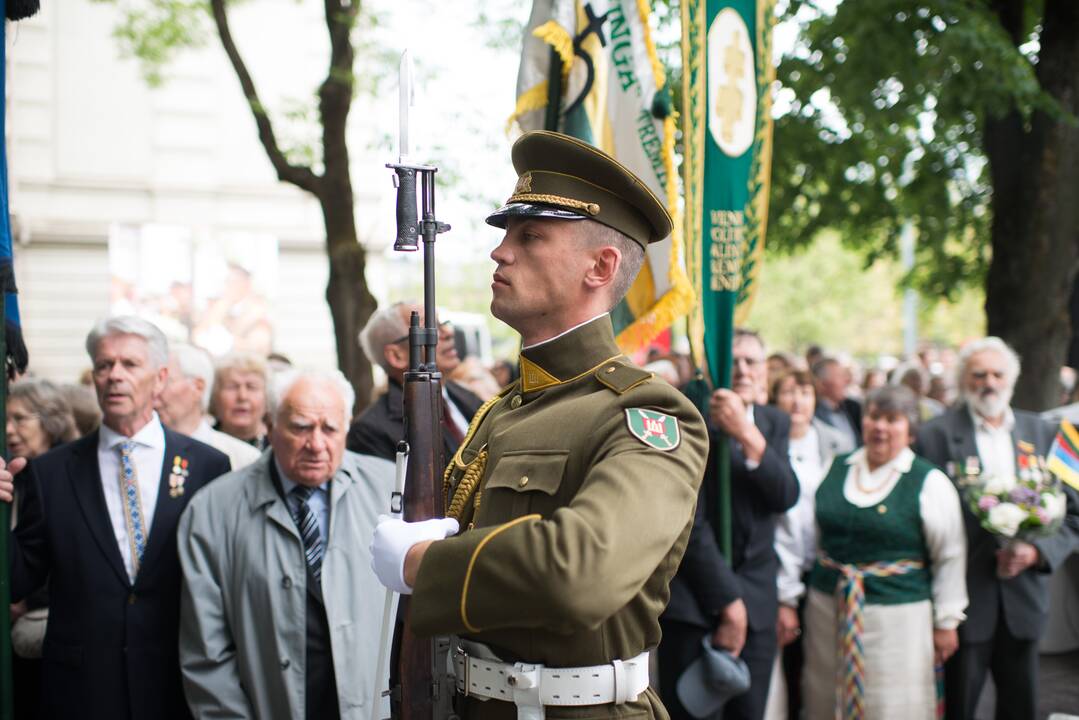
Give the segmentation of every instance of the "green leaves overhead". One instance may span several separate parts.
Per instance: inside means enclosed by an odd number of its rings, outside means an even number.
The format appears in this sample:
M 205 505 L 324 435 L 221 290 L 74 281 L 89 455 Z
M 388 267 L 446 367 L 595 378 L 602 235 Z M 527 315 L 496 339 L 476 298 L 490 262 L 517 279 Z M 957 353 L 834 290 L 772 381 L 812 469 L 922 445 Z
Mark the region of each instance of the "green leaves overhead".
M 103 4 L 114 4 L 121 9 L 120 21 L 114 29 L 113 34 L 125 55 L 139 59 L 147 83 L 152 86 L 159 86 L 163 80 L 162 70 L 182 49 L 204 46 L 210 26 L 207 0 L 153 0 L 149 2 L 134 0 L 95 0 Z
M 1024 37 L 1011 38 L 988 3 L 968 0 L 841 2 L 832 12 L 821 3 L 793 1 L 786 7 L 785 18 L 799 23 L 801 32 L 779 64 L 770 242 L 789 249 L 809 243 L 822 228 L 836 228 L 846 244 L 865 250 L 868 260 L 895 253 L 901 227 L 910 221 L 918 231 L 918 266 L 909 280 L 932 294 L 949 296 L 960 282 L 981 282 L 988 263 L 990 182 L 980 134 L 984 118 L 1017 109 L 1025 119 L 1037 110 L 1056 114 L 1056 104 L 1040 87 L 1034 71 L 1037 58 L 1037 12 L 1030 12 Z

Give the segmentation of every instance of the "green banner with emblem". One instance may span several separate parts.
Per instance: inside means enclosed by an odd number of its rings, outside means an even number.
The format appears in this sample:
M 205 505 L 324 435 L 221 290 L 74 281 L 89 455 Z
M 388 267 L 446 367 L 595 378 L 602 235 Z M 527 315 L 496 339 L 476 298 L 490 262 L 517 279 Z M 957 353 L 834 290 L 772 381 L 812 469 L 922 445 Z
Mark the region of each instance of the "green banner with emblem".
M 691 338 L 699 357 L 705 357 L 714 387 L 730 387 L 730 344 L 733 327 L 746 317 L 756 288 L 762 260 L 767 219 L 772 143 L 771 86 L 775 76 L 771 43 L 775 0 L 684 0 L 682 8 L 684 80 L 685 210 L 687 265 L 700 301 L 691 318 Z
M 700 302 L 690 315 L 689 334 L 696 358 L 705 360 L 712 387 L 730 388 L 733 328 L 747 316 L 760 271 L 766 230 L 772 144 L 771 86 L 775 76 L 771 45 L 775 0 L 682 0 L 684 182 L 685 188 L 685 227 L 687 268 Z M 732 560 L 729 443 L 722 439 L 716 446 L 714 474 L 717 480 L 716 540 L 727 559 Z M 694 392 L 702 413 L 707 413 L 707 392 Z

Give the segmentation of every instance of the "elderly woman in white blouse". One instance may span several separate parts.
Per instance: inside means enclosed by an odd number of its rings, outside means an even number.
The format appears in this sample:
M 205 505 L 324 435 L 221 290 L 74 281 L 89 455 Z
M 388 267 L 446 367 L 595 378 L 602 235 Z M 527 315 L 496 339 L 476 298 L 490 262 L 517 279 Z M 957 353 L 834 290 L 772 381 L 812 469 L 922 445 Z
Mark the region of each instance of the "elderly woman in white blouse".
M 965 537 L 959 497 L 950 480 L 931 463 L 915 455 L 909 447 L 919 419 L 917 401 L 908 388 L 888 386 L 869 393 L 863 415 L 864 448 L 836 458 L 817 490 L 815 501 L 817 559 L 810 574 L 805 616 L 805 709 L 807 718 L 934 718 L 937 699 L 934 669 L 955 652 L 958 644 L 956 629 L 963 619 L 968 600 L 965 585 Z
M 836 455 L 852 451 L 854 445 L 845 435 L 815 417 L 816 395 L 812 373 L 799 369 L 788 369 L 777 375 L 770 387 L 769 402 L 790 416 L 788 457 L 800 487 L 799 502 L 776 520 L 775 548 L 780 564 L 777 580 L 779 605 L 776 632 L 781 652 L 777 654 L 764 720 L 779 720 L 800 715 L 801 702 L 800 683 L 804 656 L 799 638 L 801 631 L 801 612 L 799 607 L 805 595 L 805 581 L 816 559 L 814 505 L 816 490 Z

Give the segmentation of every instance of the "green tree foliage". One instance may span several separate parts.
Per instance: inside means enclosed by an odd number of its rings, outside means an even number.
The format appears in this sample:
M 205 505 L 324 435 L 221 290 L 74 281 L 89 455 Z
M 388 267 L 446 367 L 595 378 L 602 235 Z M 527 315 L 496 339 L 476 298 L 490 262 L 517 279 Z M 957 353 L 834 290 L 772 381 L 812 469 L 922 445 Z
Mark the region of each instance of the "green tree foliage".
M 1025 359 L 1025 372 L 1015 396 L 1022 406 L 1043 407 L 1055 399 L 1055 371 L 1063 361 L 1070 330 L 1065 306 L 1079 260 L 1076 201 L 1079 196 L 1079 134 L 1075 117 L 1079 91 L 1079 5 L 1071 0 L 881 0 L 840 3 L 790 0 L 781 12 L 799 25 L 798 38 L 779 63 L 772 201 L 768 243 L 786 248 L 802 247 L 826 227 L 837 231 L 845 244 L 860 249 L 868 260 L 895 255 L 901 227 L 909 221 L 917 231 L 917 267 L 907 279 L 934 297 L 950 297 L 965 284 L 985 284 L 987 330 L 1008 340 Z
M 824 230 L 810 245 L 790 251 L 772 251 L 766 261 L 748 323 L 764 332 L 770 350 L 782 350 L 802 353 L 811 344 L 847 352 L 873 367 L 882 356 L 902 356 L 902 268 L 897 260 L 882 258 L 867 266 L 862 252 L 842 245 L 835 230 Z M 918 319 L 921 338 L 953 347 L 984 332 L 983 297 L 979 286 L 958 291 L 955 302 L 923 303 Z
M 868 261 L 896 254 L 900 229 L 908 221 L 918 229 L 918 263 L 913 281 L 930 294 L 949 296 L 963 283 L 983 281 L 989 260 L 989 211 L 992 194 L 982 136 L 986 115 L 1007 113 L 1014 106 L 1027 118 L 1036 108 L 1055 113 L 1059 105 L 1039 86 L 1032 63 L 1037 34 L 1035 12 L 1028 13 L 1025 45 L 1017 48 L 986 3 L 945 1 L 914 3 L 903 0 L 840 3 L 834 13 L 822 11 L 815 2 L 792 0 L 784 16 L 803 21 L 795 46 L 779 63 L 777 104 L 786 110 L 776 121 L 770 241 L 787 248 L 802 246 L 824 228 L 838 229 L 845 243 L 866 251 Z

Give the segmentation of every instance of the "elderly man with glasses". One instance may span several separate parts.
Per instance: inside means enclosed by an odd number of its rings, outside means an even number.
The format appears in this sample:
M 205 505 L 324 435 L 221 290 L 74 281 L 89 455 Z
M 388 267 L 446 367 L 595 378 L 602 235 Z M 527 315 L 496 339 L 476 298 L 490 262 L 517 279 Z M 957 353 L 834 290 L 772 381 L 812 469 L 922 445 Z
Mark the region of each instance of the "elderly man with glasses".
M 376 310 L 360 334 L 359 341 L 369 361 L 382 367 L 388 378 L 387 390 L 351 425 L 346 444 L 350 451 L 394 460 L 397 443 L 404 437 L 403 377 L 409 363 L 408 326 L 411 313 L 415 310 L 423 320 L 423 306 L 415 302 L 401 302 Z M 466 433 L 471 419 L 482 403 L 481 399 L 460 385 L 446 378 L 461 363 L 455 348 L 453 327 L 447 322 L 439 323 L 439 335 L 436 353 L 436 363 L 443 376 L 444 428 L 443 435 L 446 460 L 455 453 Z

